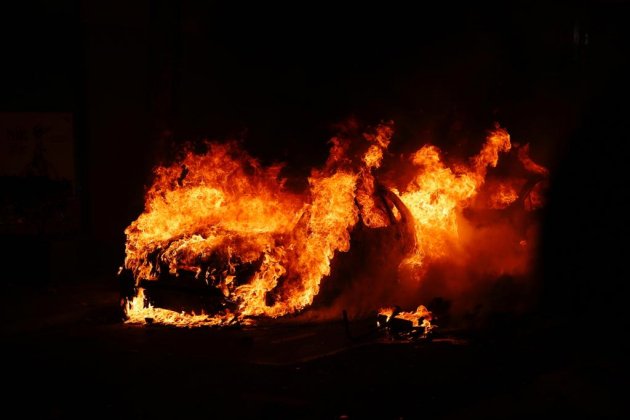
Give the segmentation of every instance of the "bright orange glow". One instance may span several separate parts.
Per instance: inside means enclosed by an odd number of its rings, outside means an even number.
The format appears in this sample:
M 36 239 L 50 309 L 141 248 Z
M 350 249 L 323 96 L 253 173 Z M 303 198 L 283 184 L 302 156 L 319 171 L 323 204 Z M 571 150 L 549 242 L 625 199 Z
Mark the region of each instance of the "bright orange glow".
M 380 167 L 383 157 L 383 150 L 388 147 L 393 131 L 391 127 L 387 125 L 379 125 L 376 129 L 376 134 L 365 134 L 364 137 L 370 144 L 362 159 L 365 165 L 360 172 L 360 181 L 356 193 L 356 200 L 359 205 L 361 218 L 364 224 L 371 228 L 386 227 L 389 223 L 388 216 L 374 203 L 376 181 L 372 173 L 372 170 Z
M 348 251 L 350 244 L 350 231 L 357 222 L 359 212 L 355 201 L 358 178 L 363 176 L 363 186 L 373 186 L 370 170 L 380 164 L 383 152 L 379 149 L 388 145 L 391 128 L 382 125 L 368 140 L 372 143 L 357 168 L 346 156 L 346 146 L 340 139 L 334 139 L 329 158 L 323 170 L 313 170 L 309 182 L 310 188 L 307 194 L 297 196 L 285 191 L 277 166 L 263 168 L 257 161 L 238 149 L 234 143 L 209 145 L 208 153 L 199 156 L 189 151 L 181 161 L 168 167 L 157 167 L 155 182 L 147 193 L 145 212 L 125 230 L 127 237 L 125 267 L 133 272 L 136 280 L 157 280 L 166 270 L 172 276 L 184 271 L 191 272 L 222 291 L 225 296 L 238 303 L 238 317 L 261 316 L 276 317 L 298 311 L 311 304 L 318 292 L 321 279 L 330 273 L 330 261 L 336 252 Z M 234 315 L 223 313 L 211 316 L 197 315 L 185 322 L 185 315 L 167 312 L 151 307 L 140 295 L 127 306 L 128 321 L 137 322 L 150 318 L 159 322 L 178 325 L 185 323 L 211 325 L 234 321 Z M 250 278 L 234 281 L 238 266 L 244 264 L 258 266 Z M 364 209 L 373 207 L 369 188 L 364 195 Z M 223 269 L 209 265 L 218 260 Z
M 512 185 L 506 183 L 502 184 L 499 184 L 497 190 L 491 195 L 490 200 L 490 207 L 494 209 L 504 209 L 518 199 L 519 195 L 515 187 Z
M 384 307 L 386 308 L 381 308 L 379 311 L 379 315 L 382 315 L 386 317 L 386 321 L 389 321 L 395 311 L 395 308 L 391 307 Z
M 233 143 L 208 143 L 206 153 L 186 152 L 176 163 L 156 168 L 154 182 L 146 193 L 145 210 L 127 229 L 125 268 L 134 274 L 138 294 L 125 306 L 129 323 L 151 322 L 183 326 L 251 323 L 255 317 L 277 317 L 298 312 L 311 305 L 319 292 L 322 280 L 331 274 L 331 261 L 337 253 L 349 251 L 352 230 L 359 223 L 371 230 L 407 222 L 413 248 L 400 264 L 401 269 L 410 270 L 419 280 L 425 266 L 433 260 L 456 257 L 458 249 L 479 238 L 471 236 L 464 241 L 460 234 L 465 219 L 463 210 L 471 206 L 477 194 L 485 188 L 490 208 L 500 210 L 519 202 L 529 211 L 543 204 L 543 189 L 537 184 L 521 197 L 522 180 L 506 179 L 486 184 L 489 168 L 497 167 L 501 153 L 509 153 L 512 147 L 507 131 L 498 127 L 489 134 L 480 152 L 465 163 L 447 163 L 438 147 L 425 144 L 408 158 L 412 172 L 400 173 L 390 170 L 385 184 L 378 175 L 393 135 L 392 124 L 382 124 L 358 139 L 351 136 L 332 138 L 329 158 L 322 167 L 311 171 L 306 192 L 291 192 L 286 189 L 279 165 L 265 167 Z M 183 273 L 216 288 L 231 306 L 210 314 L 181 313 L 155 307 L 146 299 L 140 282 L 180 277 Z M 414 326 L 430 331 L 432 315 L 421 304 L 415 312 L 400 312 L 394 317 L 411 320 Z M 518 158 L 526 170 L 543 178 L 547 169 L 531 161 L 525 146 L 518 149 Z M 514 241 L 515 258 L 531 248 L 520 233 L 515 231 L 503 237 Z M 380 312 L 391 318 L 394 309 L 385 309 Z M 392 200 L 400 200 L 400 206 L 391 206 Z
M 232 323 L 236 320 L 235 316 L 228 312 L 220 316 L 209 316 L 205 314 L 195 314 L 181 313 L 161 308 L 157 308 L 146 302 L 143 289 L 139 288 L 138 293 L 133 299 L 127 302 L 125 309 L 128 318 L 126 322 L 133 324 L 141 324 L 148 323 L 165 324 L 186 327 L 207 326 L 226 325 Z
M 411 156 L 411 160 L 417 170 L 413 179 L 400 194 L 401 199 L 413 216 L 415 225 L 417 249 L 404 263 L 408 265 L 421 266 L 425 257 L 438 258 L 447 255 L 458 239 L 458 229 L 457 216 L 462 209 L 468 206 L 485 180 L 488 166 L 497 166 L 500 152 L 508 152 L 511 147 L 509 134 L 504 129 L 498 128 L 488 136 L 480 153 L 472 158 L 470 165 L 459 165 L 454 169 L 449 168 L 443 161 L 438 148 L 430 145 L 424 146 Z
M 394 315 L 395 311 L 395 308 L 387 307 L 380 309 L 379 314 L 387 317 L 386 322 L 390 320 L 392 316 L 398 319 L 403 319 L 411 322 L 413 328 L 424 328 L 424 333 L 427 334 L 436 327 L 430 323 L 433 319 L 433 314 L 423 305 L 419 305 L 415 312 L 399 312 Z

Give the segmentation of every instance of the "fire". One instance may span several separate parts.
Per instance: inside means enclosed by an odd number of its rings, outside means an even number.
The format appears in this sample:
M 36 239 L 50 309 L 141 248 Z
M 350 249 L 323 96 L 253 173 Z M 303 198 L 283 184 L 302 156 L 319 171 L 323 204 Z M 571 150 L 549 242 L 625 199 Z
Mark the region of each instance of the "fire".
M 436 326 L 432 325 L 433 315 L 424 305 L 419 305 L 415 312 L 408 312 L 400 311 L 393 307 L 387 307 L 379 309 L 379 314 L 385 317 L 384 323 L 386 324 L 391 321 L 392 318 L 410 321 L 413 328 L 423 328 L 425 336 L 431 332 Z
M 318 292 L 321 279 L 330 273 L 330 261 L 336 251 L 348 252 L 350 237 L 349 230 L 355 225 L 358 219 L 354 201 L 354 193 L 357 178 L 353 174 L 340 171 L 333 174 L 315 174 L 309 179 L 312 202 L 304 207 L 302 221 L 295 228 L 289 240 L 291 249 L 286 250 L 292 255 L 291 259 L 287 258 L 285 248 L 279 247 L 274 255 L 270 253 L 266 254 L 261 269 L 250 283 L 236 288 L 236 295 L 241 303 L 241 314 L 246 315 L 264 315 L 275 317 L 300 310 L 312 303 L 314 297 Z M 275 289 L 281 276 L 287 275 L 287 267 L 291 270 L 286 279 L 284 288 L 279 291 L 279 297 L 273 305 L 268 306 L 265 302 L 266 294 Z
M 497 190 L 491 195 L 490 200 L 490 204 L 491 208 L 496 209 L 504 209 L 518 199 L 519 195 L 517 190 L 514 186 L 507 183 L 502 183 L 504 184 L 499 184 Z
M 144 291 L 140 288 L 138 294 L 131 300 L 126 303 L 125 311 L 128 317 L 127 322 L 132 323 L 155 323 L 179 326 L 212 326 L 229 324 L 235 321 L 236 317 L 227 311 L 223 316 L 210 316 L 203 314 L 198 315 L 194 314 L 181 313 L 161 308 L 156 308 L 145 300 Z
M 508 152 L 511 148 L 509 133 L 503 129 L 497 128 L 488 137 L 481 151 L 473 157 L 468 165 L 460 164 L 450 168 L 443 162 L 438 148 L 430 145 L 424 146 L 411 156 L 411 161 L 416 169 L 414 178 L 399 195 L 402 201 L 412 214 L 415 223 L 417 248 L 405 263 L 417 266 L 421 266 L 425 257 L 438 258 L 446 255 L 458 239 L 458 226 L 457 219 L 459 212 L 470 204 L 471 199 L 475 196 L 485 180 L 488 166 L 495 167 L 498 162 L 500 152 Z
M 480 152 L 466 162 L 446 163 L 438 147 L 424 145 L 409 157 L 412 172 L 404 185 L 399 185 L 400 174 L 390 173 L 384 185 L 377 175 L 393 135 L 393 129 L 391 123 L 380 125 L 362 136 L 343 135 L 332 139 L 329 157 L 323 167 L 311 170 L 306 192 L 290 192 L 280 176 L 282 165 L 263 166 L 234 143 L 208 143 L 205 154 L 187 150 L 176 163 L 155 168 L 155 180 L 146 193 L 145 210 L 127 229 L 125 268 L 132 273 L 137 285 L 137 295 L 126 304 L 128 323 L 152 322 L 184 326 L 252 322 L 252 317 L 278 317 L 298 312 L 312 304 L 319 291 L 322 280 L 331 274 L 331 261 L 337 253 L 350 251 L 351 232 L 359 223 L 369 229 L 386 228 L 403 220 L 410 226 L 414 247 L 401 264 L 401 269 L 411 270 L 420 278 L 426 262 L 450 256 L 461 243 L 460 228 L 463 210 L 471 205 L 485 184 L 489 168 L 496 167 L 501 153 L 508 153 L 512 147 L 507 131 L 498 127 L 489 134 Z M 145 296 L 143 287 L 166 278 L 176 279 L 181 276 L 191 277 L 220 292 L 220 310 L 207 314 L 183 313 L 155 307 Z M 513 179 L 489 185 L 490 208 L 503 209 L 521 199 L 529 211 L 542 205 L 543 190 L 536 183 L 523 198 Z M 416 326 L 431 330 L 431 313 L 422 305 L 414 312 L 398 312 L 395 317 L 410 320 Z M 546 169 L 532 161 L 526 146 L 518 149 L 518 157 L 525 169 L 542 177 L 547 175 Z M 381 310 L 390 317 L 395 313 Z

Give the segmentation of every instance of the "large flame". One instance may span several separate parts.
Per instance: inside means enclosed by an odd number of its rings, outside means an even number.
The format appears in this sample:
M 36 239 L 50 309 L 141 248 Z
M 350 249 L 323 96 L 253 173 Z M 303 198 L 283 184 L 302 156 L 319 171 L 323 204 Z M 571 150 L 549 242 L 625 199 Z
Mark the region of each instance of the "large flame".
M 400 198 L 413 215 L 416 231 L 416 236 L 418 247 L 405 263 L 421 265 L 425 256 L 434 257 L 442 257 L 448 252 L 449 248 L 458 238 L 458 228 L 457 221 L 458 211 L 469 204 L 470 200 L 474 197 L 485 180 L 488 166 L 496 167 L 500 152 L 508 152 L 511 147 L 509 134 L 503 129 L 497 128 L 488 137 L 481 151 L 472 158 L 469 165 L 457 164 L 453 170 L 441 160 L 439 148 L 430 145 L 424 146 L 410 157 L 417 170 L 414 178 L 400 194 Z
M 235 322 L 250 322 L 253 316 L 277 317 L 298 312 L 312 304 L 323 279 L 331 274 L 331 261 L 337 252 L 349 251 L 351 231 L 359 222 L 369 229 L 386 228 L 400 220 L 400 211 L 410 214 L 414 248 L 401 263 L 401 269 L 411 270 L 420 277 L 427 262 L 448 256 L 459 244 L 459 221 L 463 210 L 471 204 L 485 182 L 489 167 L 497 166 L 500 154 L 509 152 L 512 146 L 507 131 L 498 127 L 490 133 L 480 152 L 465 163 L 445 163 L 437 146 L 425 145 L 409 157 L 413 170 L 410 182 L 402 186 L 395 184 L 399 174 L 389 173 L 390 185 L 382 187 L 374 172 L 379 169 L 393 134 L 392 124 L 382 124 L 358 140 L 340 136 L 332 139 L 330 155 L 324 166 L 311 172 L 307 192 L 289 192 L 280 176 L 281 165 L 266 167 L 240 149 L 236 143 L 209 143 L 205 153 L 186 152 L 175 164 L 156 168 L 154 181 L 146 195 L 145 210 L 127 229 L 125 268 L 132 272 L 137 284 L 137 295 L 127 303 L 126 310 L 129 322 L 150 321 L 176 325 L 219 325 Z M 179 313 L 155 307 L 146 299 L 141 285 L 165 277 L 176 278 L 185 273 L 217 289 L 231 306 L 210 314 Z M 523 195 L 517 188 L 523 184 L 519 179 L 508 179 L 489 184 L 487 208 L 502 209 L 510 207 L 520 198 L 529 210 L 541 205 L 542 189 L 537 183 Z M 519 159 L 526 171 L 546 176 L 546 169 L 530 160 L 526 146 L 518 150 Z M 391 205 L 391 201 L 377 198 L 382 189 L 396 197 L 402 206 Z M 429 312 L 422 306 L 409 317 L 430 321 Z

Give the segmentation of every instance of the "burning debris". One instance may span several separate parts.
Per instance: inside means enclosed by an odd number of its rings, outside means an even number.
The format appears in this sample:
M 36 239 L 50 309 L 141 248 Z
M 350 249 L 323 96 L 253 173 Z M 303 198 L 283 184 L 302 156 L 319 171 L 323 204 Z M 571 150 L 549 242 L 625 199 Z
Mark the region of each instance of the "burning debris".
M 378 172 L 393 135 L 392 124 L 381 124 L 369 133 L 361 135 L 344 134 L 332 139 L 330 153 L 324 167 L 311 170 L 307 191 L 293 192 L 286 189 L 279 165 L 265 167 L 233 143 L 208 143 L 206 152 L 201 154 L 188 150 L 173 165 L 156 167 L 154 183 L 146 193 L 145 211 L 126 229 L 126 256 L 122 277 L 133 278 L 132 292 L 126 293 L 125 312 L 130 323 L 153 322 L 180 326 L 223 325 L 254 322 L 257 317 L 278 317 L 299 312 L 312 304 L 320 289 L 321 281 L 331 275 L 331 261 L 337 253 L 350 251 L 351 235 L 357 226 L 372 231 L 396 226 L 398 239 L 405 242 L 403 258 L 398 262 L 401 275 L 416 279 L 418 285 L 430 262 L 459 258 L 459 263 L 478 256 L 464 253 L 480 242 L 470 225 L 494 225 L 471 220 L 472 211 L 510 212 L 518 206 L 519 211 L 532 211 L 541 206 L 546 169 L 530 160 L 527 146 L 516 148 L 521 167 L 520 175 L 488 180 L 489 169 L 497 166 L 500 156 L 514 149 L 507 131 L 498 127 L 489 134 L 480 152 L 467 161 L 446 162 L 437 147 L 427 144 L 409 157 L 407 173 L 389 172 L 379 179 Z M 497 252 L 510 252 L 509 258 L 495 258 L 489 268 L 501 272 L 524 270 L 532 248 L 525 229 L 509 228 L 508 243 L 489 244 Z M 394 332 L 405 330 L 412 334 L 428 336 L 432 330 L 431 314 L 423 305 L 414 312 L 382 311 L 378 321 Z
M 411 339 L 429 339 L 433 331 L 438 326 L 431 323 L 434 318 L 433 314 L 422 304 L 413 312 L 404 312 L 398 307 L 392 307 L 382 308 L 377 315 L 377 327 L 383 329 L 391 336 L 398 339 L 402 338 Z

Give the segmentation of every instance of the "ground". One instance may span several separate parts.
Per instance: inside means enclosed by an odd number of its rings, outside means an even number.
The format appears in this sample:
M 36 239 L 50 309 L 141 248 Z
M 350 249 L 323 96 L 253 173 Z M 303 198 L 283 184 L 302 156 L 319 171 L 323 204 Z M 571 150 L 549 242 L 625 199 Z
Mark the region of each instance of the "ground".
M 464 331 L 441 332 L 433 340 L 411 343 L 390 340 L 370 330 L 371 323 L 353 321 L 349 338 L 341 321 L 307 325 L 271 324 L 264 327 L 190 330 L 152 326 L 135 327 L 119 322 L 116 315 L 118 296 L 115 283 L 105 279 L 84 285 L 76 284 L 50 288 L 5 287 L 2 308 L 5 389 L 2 393 L 4 417 L 43 418 L 273 418 L 307 419 L 376 418 L 380 419 L 447 418 L 531 418 L 545 416 L 613 418 L 622 417 L 627 405 L 621 401 L 627 385 L 624 345 L 612 337 L 550 320 L 509 331 L 471 334 Z

